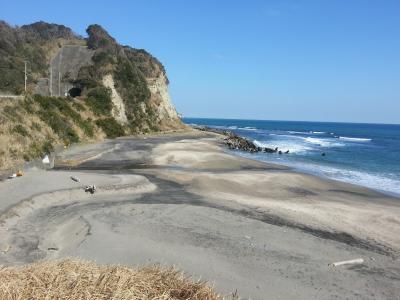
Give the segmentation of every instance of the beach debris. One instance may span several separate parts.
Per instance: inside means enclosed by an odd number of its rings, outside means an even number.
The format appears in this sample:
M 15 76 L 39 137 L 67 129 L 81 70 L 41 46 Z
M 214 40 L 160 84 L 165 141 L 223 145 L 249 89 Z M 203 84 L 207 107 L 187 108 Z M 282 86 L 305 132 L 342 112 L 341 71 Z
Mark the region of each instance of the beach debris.
M 8 179 L 12 179 L 17 177 L 17 174 L 15 173 L 13 174 L 9 176 L 8 175 Z
M 49 155 L 44 155 L 46 156 L 42 159 L 42 163 L 45 164 L 50 164 L 50 160 L 48 156 Z
M 80 179 L 79 178 L 75 176 L 71 176 L 70 178 L 72 178 L 70 179 L 76 182 L 80 182 Z
M 361 258 L 359 258 L 350 260 L 335 262 L 330 264 L 330 266 L 334 266 L 335 267 L 343 265 L 352 264 L 361 264 L 365 261 Z
M 57 251 L 60 249 L 57 247 L 50 247 L 48 248 L 46 249 L 48 250 L 53 251 Z
M 11 249 L 11 246 L 10 245 L 6 245 L 6 247 L 5 248 L 1 250 L 1 252 L 6 253 Z
M 94 185 L 89 185 L 85 187 L 85 192 L 90 192 L 88 193 L 94 194 L 96 190 L 96 186 Z
M 23 172 L 20 170 L 18 170 L 16 174 L 17 177 L 19 177 L 23 176 Z

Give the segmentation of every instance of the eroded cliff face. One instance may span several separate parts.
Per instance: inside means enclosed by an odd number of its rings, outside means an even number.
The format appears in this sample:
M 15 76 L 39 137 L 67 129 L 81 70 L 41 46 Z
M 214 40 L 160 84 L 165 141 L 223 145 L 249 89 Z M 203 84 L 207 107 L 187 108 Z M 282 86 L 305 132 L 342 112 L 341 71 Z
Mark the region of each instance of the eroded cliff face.
M 151 95 L 149 100 L 156 106 L 157 114 L 157 118 L 161 125 L 167 127 L 181 127 L 180 120 L 178 114 L 171 101 L 168 89 L 168 81 L 164 73 L 165 72 L 160 72 L 158 76 L 154 78 L 146 78 Z
M 92 58 L 94 64 L 80 72 L 79 83 L 84 87 L 91 83 L 101 82 L 101 84 L 111 90 L 111 98 L 113 103 L 112 116 L 119 122 L 126 125 L 133 133 L 138 132 L 160 131 L 165 130 L 184 128 L 185 126 L 181 121 L 171 101 L 168 90 L 168 81 L 164 67 L 159 60 L 143 49 L 137 49 L 127 46 L 122 46 L 99 25 L 90 25 L 88 29 L 87 46 L 95 52 Z
M 160 72 L 157 77 L 146 78 L 148 88 L 150 92 L 149 104 L 155 111 L 156 121 L 159 126 L 161 126 L 160 129 L 177 129 L 183 127 L 178 114 L 172 103 L 168 88 L 168 80 L 164 73 Z M 111 90 L 111 98 L 113 105 L 111 113 L 114 118 L 121 124 L 128 124 L 128 119 L 126 113 L 125 102 L 116 89 L 114 80 L 112 74 L 108 74 L 103 77 L 102 84 Z M 146 103 L 142 102 L 138 107 L 142 114 L 148 114 L 148 109 Z
M 124 124 L 128 123 L 128 120 L 126 114 L 125 105 L 123 100 L 116 90 L 114 80 L 111 74 L 108 74 L 103 77 L 103 85 L 111 90 L 111 98 L 113 105 L 111 113 L 112 115 L 119 123 Z

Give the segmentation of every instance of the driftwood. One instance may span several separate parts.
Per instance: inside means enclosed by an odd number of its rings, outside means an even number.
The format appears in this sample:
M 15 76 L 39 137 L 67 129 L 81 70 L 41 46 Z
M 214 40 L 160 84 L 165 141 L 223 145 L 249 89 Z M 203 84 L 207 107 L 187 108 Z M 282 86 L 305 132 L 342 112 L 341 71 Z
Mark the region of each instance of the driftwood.
M 77 177 L 73 176 L 69 177 L 72 178 L 70 179 L 76 182 L 80 182 L 80 179 Z
M 348 264 L 361 264 L 365 261 L 361 258 L 359 258 L 357 259 L 350 260 L 344 261 L 343 261 L 332 263 L 330 265 L 335 267 Z

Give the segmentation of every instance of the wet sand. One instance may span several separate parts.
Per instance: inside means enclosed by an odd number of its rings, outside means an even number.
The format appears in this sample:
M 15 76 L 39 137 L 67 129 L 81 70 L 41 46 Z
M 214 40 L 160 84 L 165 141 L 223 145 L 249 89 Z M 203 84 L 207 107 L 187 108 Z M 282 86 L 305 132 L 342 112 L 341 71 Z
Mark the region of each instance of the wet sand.
M 78 257 L 103 263 L 176 265 L 188 274 L 213 282 L 217 290 L 226 295 L 237 290 L 242 298 L 264 299 L 400 299 L 400 199 L 390 197 L 365 188 L 294 172 L 283 166 L 263 163 L 232 155 L 221 146 L 221 137 L 214 134 L 193 131 L 189 132 L 136 138 L 124 138 L 96 144 L 75 146 L 61 153 L 54 170 L 30 170 L 22 177 L 0 183 L 0 264 L 21 264 L 42 259 L 55 259 L 65 257 Z M 331 262 L 363 257 L 364 264 L 330 267 Z M 83 192 L 83 186 L 87 184 L 96 184 L 99 190 L 93 195 Z M 70 180 L 72 175 L 81 179 L 80 184 Z

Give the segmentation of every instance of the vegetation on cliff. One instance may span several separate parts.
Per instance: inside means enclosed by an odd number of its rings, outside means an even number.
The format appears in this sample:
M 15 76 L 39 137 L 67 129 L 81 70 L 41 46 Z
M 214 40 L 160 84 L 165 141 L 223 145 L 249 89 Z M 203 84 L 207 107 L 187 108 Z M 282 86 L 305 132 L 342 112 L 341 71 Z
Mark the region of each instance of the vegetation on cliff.
M 165 73 L 164 68 L 158 60 L 153 57 L 144 50 L 139 50 L 126 46 L 120 46 L 100 25 L 90 25 L 87 30 L 88 35 L 87 42 L 88 47 L 95 51 L 92 59 L 94 64 L 81 68 L 76 83 L 84 88 L 86 95 L 90 95 L 94 89 L 98 89 L 102 84 L 102 78 L 107 74 L 113 74 L 116 89 L 121 96 L 124 102 L 129 123 L 129 128 L 132 133 L 154 131 L 160 129 L 161 125 L 159 121 L 156 117 L 157 113 L 157 105 L 150 101 L 151 95 L 146 78 L 153 78 Z
M 0 101 L 0 169 L 5 169 L 10 168 L 19 163 L 41 157 L 45 154 L 51 152 L 57 146 L 68 145 L 82 141 L 90 141 L 99 140 L 105 137 L 104 131 L 101 126 L 97 126 L 96 118 L 98 118 L 84 101 L 69 101 L 64 98 L 50 97 L 36 95 L 34 96 L 28 96 L 23 100 L 4 100 Z M 119 132 L 121 136 L 125 132 Z
M 67 41 L 70 43 L 77 43 L 79 37 L 74 34 L 72 30 L 62 25 L 50 24 L 43 22 L 39 22 L 14 28 L 10 26 L 5 22 L 0 20 L 0 91 L 15 94 L 21 94 L 24 89 L 24 62 L 28 61 L 28 72 L 31 85 L 35 83 L 39 77 L 47 77 L 48 69 L 48 64 L 53 47 L 59 47 Z
M 167 82 L 165 70 L 161 63 L 146 51 L 120 45 L 100 25 L 89 25 L 86 39 L 77 35 L 70 29 L 62 25 L 39 22 L 14 28 L 0 20 L 0 94 L 21 94 L 24 90 L 24 62 L 28 61 L 28 87 L 25 99 L 16 101 L 4 100 L 0 103 L 0 169 L 10 167 L 13 162 L 20 162 L 41 156 L 52 149 L 56 145 L 67 145 L 81 141 L 97 140 L 106 137 L 113 138 L 124 135 L 179 128 L 183 126 L 178 118 L 165 121 L 158 111 L 162 101 L 161 96 L 152 94 L 148 83 L 155 79 L 162 78 Z M 37 81 L 41 78 L 48 78 L 50 62 L 64 45 L 86 45 L 93 53 L 91 62 L 79 68 L 77 75 L 73 78 L 66 72 L 61 79 L 80 90 L 76 98 L 65 97 L 61 98 L 35 95 Z M 113 112 L 114 107 L 111 88 L 103 85 L 103 77 L 112 75 L 115 88 L 123 102 L 127 121 L 123 125 L 114 119 Z
M 61 25 L 39 22 L 19 27 L 12 27 L 0 20 L 0 66 L 2 70 L 0 74 L 0 92 L 15 94 L 21 94 L 24 89 L 24 62 L 28 61 L 28 92 L 34 93 L 34 88 L 38 79 L 49 77 L 49 62 L 62 45 L 77 44 L 85 45 L 94 52 L 91 64 L 81 67 L 76 78 L 69 78 L 67 71 L 61 80 L 68 81 L 82 90 L 81 96 L 97 113 L 109 117 L 112 109 L 112 102 L 102 82 L 103 77 L 108 74 L 112 74 L 116 89 L 123 100 L 128 121 L 126 133 L 136 133 L 154 131 L 166 129 L 161 118 L 157 115 L 159 102 L 152 99 L 147 80 L 156 78 L 162 75 L 166 78 L 165 69 L 159 61 L 144 50 L 121 45 L 99 25 L 90 25 L 87 29 L 88 37 L 85 39 L 73 33 L 71 29 Z M 181 124 L 179 120 L 174 120 L 178 128 Z

